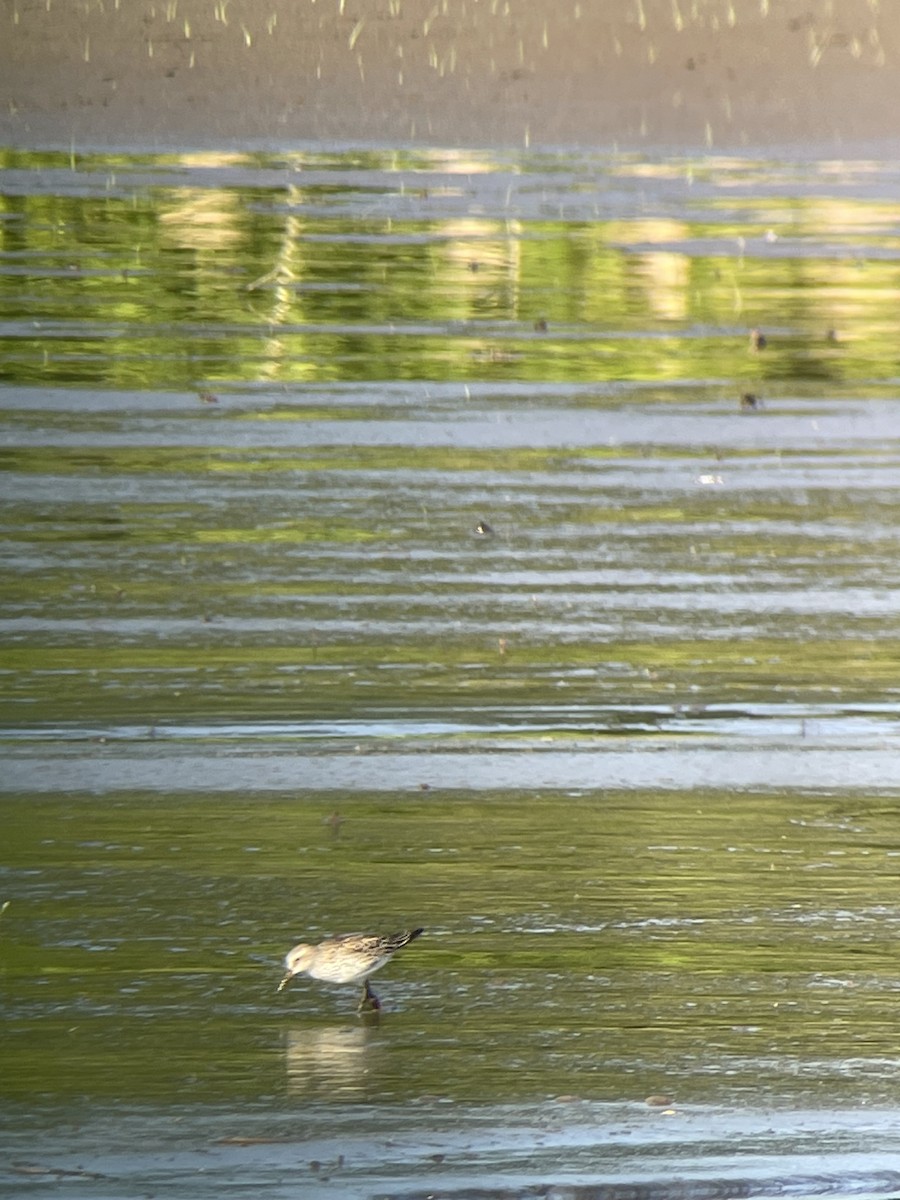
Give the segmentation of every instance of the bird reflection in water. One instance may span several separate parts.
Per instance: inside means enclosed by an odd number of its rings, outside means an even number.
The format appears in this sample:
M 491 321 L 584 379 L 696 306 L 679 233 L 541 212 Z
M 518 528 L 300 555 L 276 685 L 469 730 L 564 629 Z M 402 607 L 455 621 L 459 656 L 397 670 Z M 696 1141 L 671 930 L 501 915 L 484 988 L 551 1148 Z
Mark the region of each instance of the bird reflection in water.
M 287 1030 L 285 1048 L 286 1073 L 289 1092 L 300 1095 L 359 1096 L 365 1092 L 373 1076 L 373 1058 L 381 1053 L 377 1039 L 377 1015 L 372 1023 L 334 1025 L 324 1028 L 297 1028 Z

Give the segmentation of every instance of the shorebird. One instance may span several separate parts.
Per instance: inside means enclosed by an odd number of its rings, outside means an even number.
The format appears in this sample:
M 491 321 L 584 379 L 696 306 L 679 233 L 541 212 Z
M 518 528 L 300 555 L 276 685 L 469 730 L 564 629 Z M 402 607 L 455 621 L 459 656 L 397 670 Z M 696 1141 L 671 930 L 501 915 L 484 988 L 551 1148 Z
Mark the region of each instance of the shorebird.
M 397 951 L 421 935 L 425 930 L 420 928 L 384 936 L 352 933 L 328 938 L 316 945 L 301 943 L 291 949 L 285 957 L 286 972 L 277 989 L 279 993 L 295 975 L 304 973 L 315 979 L 338 984 L 364 981 L 364 990 L 358 1006 L 360 1013 L 367 1004 L 377 1011 L 382 1007 L 380 1001 L 370 986 L 369 977 L 388 962 Z

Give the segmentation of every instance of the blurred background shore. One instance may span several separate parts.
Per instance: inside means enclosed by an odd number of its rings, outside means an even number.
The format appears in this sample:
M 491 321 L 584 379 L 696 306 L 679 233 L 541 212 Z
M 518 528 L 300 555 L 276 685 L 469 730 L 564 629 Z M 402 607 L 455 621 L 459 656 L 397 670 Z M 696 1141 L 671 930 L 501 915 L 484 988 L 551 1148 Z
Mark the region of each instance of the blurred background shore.
M 770 148 L 799 155 L 890 156 L 900 143 L 896 115 L 900 89 L 900 5 L 866 0 L 566 0 L 559 4 L 529 0 L 42 0 L 5 0 L 0 55 L 0 142 L 7 146 L 168 147 L 325 142 L 528 147 L 575 145 L 614 149 L 742 151 Z

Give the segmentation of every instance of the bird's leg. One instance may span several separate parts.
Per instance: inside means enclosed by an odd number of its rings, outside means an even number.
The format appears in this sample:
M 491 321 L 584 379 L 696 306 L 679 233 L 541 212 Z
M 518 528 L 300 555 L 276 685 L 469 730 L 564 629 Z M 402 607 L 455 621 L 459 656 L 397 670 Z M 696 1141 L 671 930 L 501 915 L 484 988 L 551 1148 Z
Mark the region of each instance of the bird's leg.
M 362 1012 L 367 1005 L 373 1010 L 377 1012 L 381 1009 L 381 1003 L 379 999 L 372 989 L 368 980 L 366 980 L 363 995 L 358 1006 L 358 1012 Z

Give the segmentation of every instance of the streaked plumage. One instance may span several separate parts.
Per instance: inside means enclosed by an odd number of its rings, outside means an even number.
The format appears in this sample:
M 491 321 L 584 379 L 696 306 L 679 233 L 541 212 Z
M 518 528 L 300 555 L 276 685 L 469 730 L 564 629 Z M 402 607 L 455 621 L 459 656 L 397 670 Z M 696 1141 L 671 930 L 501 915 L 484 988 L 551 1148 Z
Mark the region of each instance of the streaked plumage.
M 363 981 L 365 986 L 359 1009 L 368 1003 L 377 1010 L 381 1005 L 368 983 L 369 976 L 386 964 L 397 951 L 421 935 L 423 928 L 383 936 L 352 933 L 329 938 L 316 945 L 301 943 L 291 949 L 285 959 L 286 972 L 277 989 L 279 993 L 295 975 L 304 973 L 315 979 L 338 984 Z

